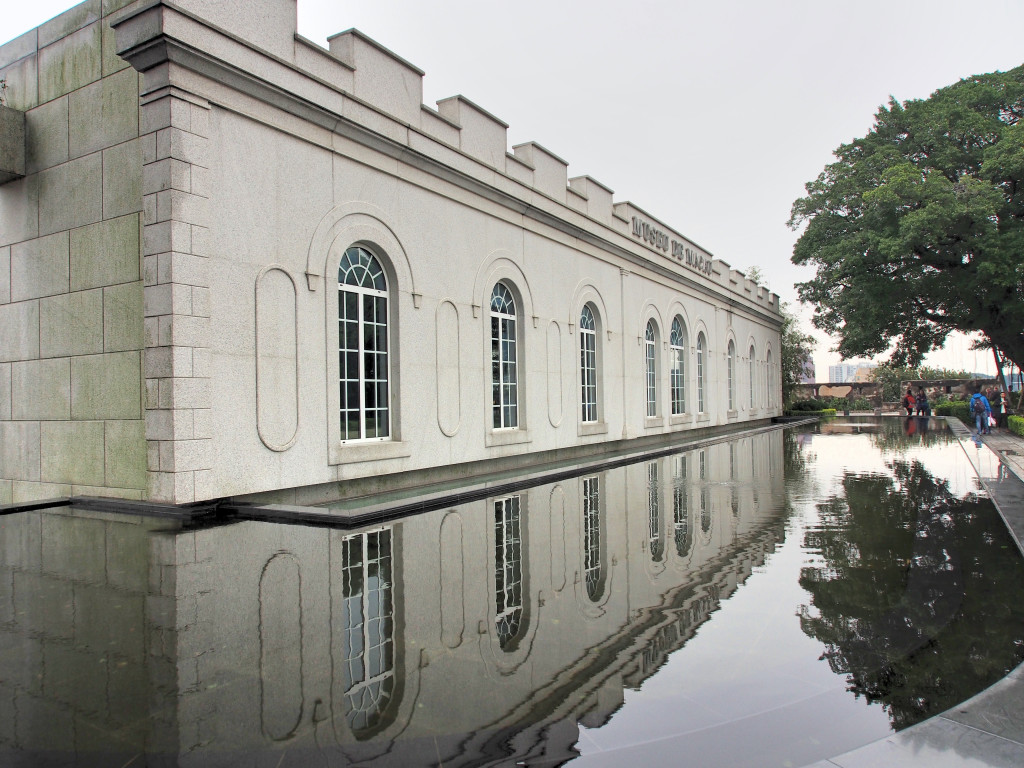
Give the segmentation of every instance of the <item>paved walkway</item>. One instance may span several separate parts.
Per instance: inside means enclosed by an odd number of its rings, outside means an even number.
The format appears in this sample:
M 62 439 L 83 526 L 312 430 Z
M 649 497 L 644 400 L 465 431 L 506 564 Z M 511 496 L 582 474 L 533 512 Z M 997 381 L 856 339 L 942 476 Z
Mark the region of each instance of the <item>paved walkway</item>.
M 905 766 L 925 768 L 951 768 L 978 767 L 1021 768 L 1024 764 L 1024 664 L 999 682 L 958 706 L 889 737 L 836 757 L 816 763 L 807 768 L 891 768 Z M 958 420 L 950 419 L 950 424 L 978 472 L 981 481 L 1006 521 L 1011 533 L 1024 553 L 1024 439 L 1002 429 L 979 439 Z

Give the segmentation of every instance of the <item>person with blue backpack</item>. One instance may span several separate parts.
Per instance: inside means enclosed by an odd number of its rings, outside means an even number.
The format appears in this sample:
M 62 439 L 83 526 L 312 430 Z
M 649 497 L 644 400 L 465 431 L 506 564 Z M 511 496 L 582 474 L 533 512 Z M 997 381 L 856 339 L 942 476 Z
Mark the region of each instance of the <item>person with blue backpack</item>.
M 985 395 L 979 390 L 973 394 L 969 402 L 968 409 L 976 424 L 977 435 L 990 434 L 989 419 L 992 412 L 991 406 Z

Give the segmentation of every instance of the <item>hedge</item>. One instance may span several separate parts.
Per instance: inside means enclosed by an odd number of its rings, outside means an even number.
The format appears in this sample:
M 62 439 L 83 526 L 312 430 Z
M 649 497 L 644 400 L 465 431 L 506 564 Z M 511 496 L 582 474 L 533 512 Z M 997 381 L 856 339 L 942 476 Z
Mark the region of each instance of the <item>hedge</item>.
M 948 401 L 936 405 L 934 408 L 934 414 L 938 416 L 954 416 L 964 423 L 969 426 L 974 424 L 974 420 L 969 411 L 969 403 L 966 401 Z
M 1016 415 L 1010 415 L 1008 418 L 1008 427 L 1011 432 L 1020 436 L 1024 437 L 1024 417 Z
M 836 409 L 832 408 L 824 408 L 826 409 L 814 410 L 787 410 L 784 415 L 815 416 L 821 416 L 828 417 L 835 416 L 837 413 Z

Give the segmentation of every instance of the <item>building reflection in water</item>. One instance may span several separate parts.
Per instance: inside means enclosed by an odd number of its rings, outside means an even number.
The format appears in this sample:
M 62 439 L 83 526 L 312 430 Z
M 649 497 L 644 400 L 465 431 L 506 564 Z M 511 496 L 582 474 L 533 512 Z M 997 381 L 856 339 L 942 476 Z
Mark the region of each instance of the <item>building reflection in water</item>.
M 593 602 L 599 602 L 605 593 L 605 560 L 603 548 L 605 539 L 603 531 L 604 523 L 601 507 L 600 476 L 593 476 L 582 479 L 583 530 L 584 572 L 588 598 Z
M 3 517 L 0 574 L 8 588 L 0 610 L 0 756 L 66 752 L 118 765 L 139 753 L 177 755 L 178 765 L 234 765 L 240 755 L 270 755 L 269 764 L 302 765 L 304 759 L 343 765 L 467 765 L 499 759 L 563 761 L 572 757 L 580 725 L 601 725 L 622 705 L 624 687 L 636 687 L 678 649 L 783 538 L 783 477 L 768 470 L 771 454 L 782 451 L 782 431 L 773 432 L 561 481 L 355 531 L 249 522 L 189 529 L 167 519 L 46 511 Z M 26 660 L 42 660 L 37 670 L 23 670 Z
M 525 582 L 523 558 L 523 521 L 521 513 L 521 496 L 515 495 L 494 501 L 495 623 L 499 646 L 505 651 L 515 651 L 527 624 L 526 608 L 524 604 Z
M 392 563 L 392 530 L 384 529 L 346 537 L 342 541 L 342 622 L 345 720 L 356 738 L 368 738 L 385 723 L 395 691 L 395 624 Z

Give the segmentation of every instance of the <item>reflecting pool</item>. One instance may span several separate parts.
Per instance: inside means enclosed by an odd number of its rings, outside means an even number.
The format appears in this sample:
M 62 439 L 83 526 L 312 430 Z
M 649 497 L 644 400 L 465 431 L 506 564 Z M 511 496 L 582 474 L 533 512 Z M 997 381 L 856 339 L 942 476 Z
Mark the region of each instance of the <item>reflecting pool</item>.
M 980 486 L 964 451 L 942 422 L 843 419 L 810 428 L 772 429 L 658 458 L 600 469 L 358 529 L 229 520 L 201 522 L 60 508 L 0 516 L 0 765 L 372 766 L 584 765 L 800 766 L 852 749 L 946 709 L 994 682 L 1024 659 L 1024 562 Z

